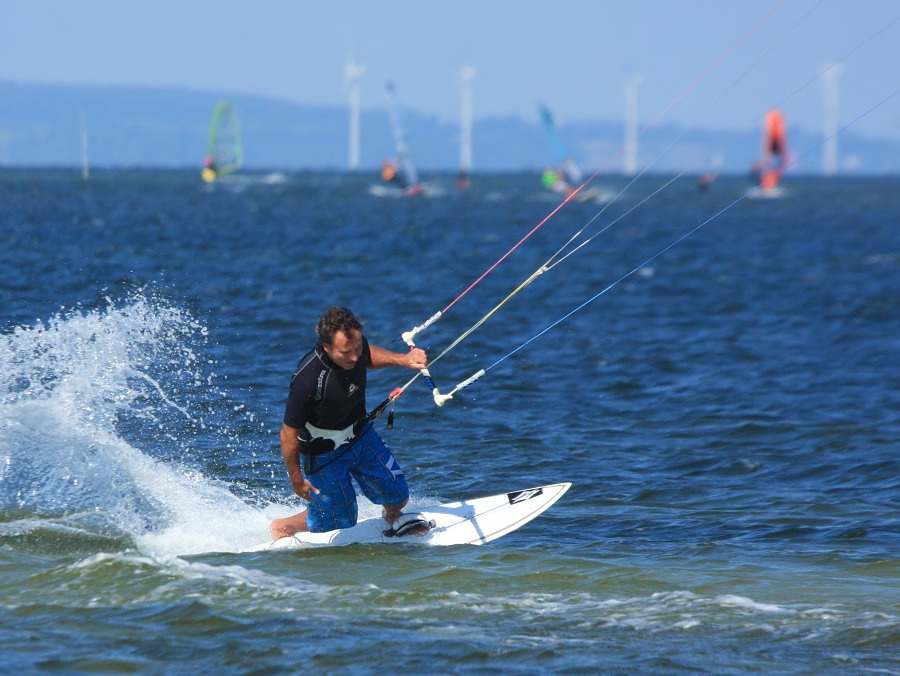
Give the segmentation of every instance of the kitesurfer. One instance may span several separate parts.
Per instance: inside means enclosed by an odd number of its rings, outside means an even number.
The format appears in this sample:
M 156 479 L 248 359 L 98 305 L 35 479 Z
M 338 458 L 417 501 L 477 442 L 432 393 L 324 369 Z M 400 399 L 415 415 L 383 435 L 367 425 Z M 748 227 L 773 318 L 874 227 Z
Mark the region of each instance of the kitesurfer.
M 365 403 L 367 369 L 398 366 L 421 371 L 427 364 L 427 355 L 421 348 L 414 348 L 406 353 L 397 353 L 370 344 L 362 332 L 362 323 L 348 308 L 335 306 L 325 310 L 316 324 L 318 344 L 301 359 L 292 377 L 280 435 L 282 455 L 294 492 L 308 502 L 307 509 L 288 517 L 273 520 L 269 528 L 273 539 L 292 535 L 300 531 L 323 532 L 356 525 L 359 509 L 351 477 L 370 501 L 383 507 L 383 515 L 389 526 L 398 520 L 409 497 L 408 486 L 402 470 L 390 451 L 367 418 Z

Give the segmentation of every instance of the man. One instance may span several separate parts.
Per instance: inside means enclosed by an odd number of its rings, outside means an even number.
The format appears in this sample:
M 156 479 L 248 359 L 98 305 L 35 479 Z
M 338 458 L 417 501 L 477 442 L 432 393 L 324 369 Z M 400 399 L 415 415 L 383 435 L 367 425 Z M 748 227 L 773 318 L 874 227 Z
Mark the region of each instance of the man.
M 358 508 L 351 476 L 369 500 L 383 506 L 383 515 L 388 524 L 396 522 L 408 501 L 409 491 L 403 472 L 387 447 L 366 418 L 365 395 L 367 369 L 399 365 L 419 371 L 427 366 L 427 354 L 417 347 L 402 355 L 370 344 L 362 333 L 362 324 L 347 307 L 331 307 L 323 313 L 316 326 L 318 342 L 315 348 L 302 358 L 292 378 L 280 436 L 282 454 L 294 492 L 309 503 L 307 509 L 289 517 L 273 520 L 269 528 L 273 539 L 292 535 L 300 531 L 323 532 L 356 525 Z

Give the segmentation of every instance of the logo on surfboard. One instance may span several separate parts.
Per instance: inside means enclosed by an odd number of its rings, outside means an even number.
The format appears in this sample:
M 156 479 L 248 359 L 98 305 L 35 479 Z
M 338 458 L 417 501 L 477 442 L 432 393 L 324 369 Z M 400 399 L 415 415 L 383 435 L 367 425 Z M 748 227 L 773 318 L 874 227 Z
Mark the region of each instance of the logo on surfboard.
M 508 499 L 510 504 L 517 504 L 528 500 L 543 494 L 543 488 L 535 488 L 526 490 L 513 492 L 507 494 Z

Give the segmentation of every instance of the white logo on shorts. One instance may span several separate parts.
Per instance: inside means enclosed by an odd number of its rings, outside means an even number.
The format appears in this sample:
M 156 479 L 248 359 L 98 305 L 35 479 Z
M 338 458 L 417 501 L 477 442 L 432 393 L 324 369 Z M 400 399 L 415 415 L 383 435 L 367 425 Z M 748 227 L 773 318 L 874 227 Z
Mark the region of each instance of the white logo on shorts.
M 403 475 L 403 471 L 398 467 L 394 469 L 395 464 L 395 460 L 392 455 L 390 455 L 386 464 L 386 468 L 390 471 L 394 478 L 396 478 Z

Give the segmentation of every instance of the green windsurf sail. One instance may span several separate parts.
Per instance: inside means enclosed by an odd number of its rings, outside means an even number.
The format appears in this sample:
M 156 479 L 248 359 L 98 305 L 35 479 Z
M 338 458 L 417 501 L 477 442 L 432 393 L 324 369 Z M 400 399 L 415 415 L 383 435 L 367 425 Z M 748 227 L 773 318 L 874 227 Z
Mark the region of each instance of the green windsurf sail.
M 207 155 L 204 162 L 203 177 L 207 182 L 212 182 L 219 176 L 229 174 L 238 170 L 243 165 L 243 150 L 237 114 L 233 105 L 229 102 L 219 102 L 214 109 L 209 129 Z

